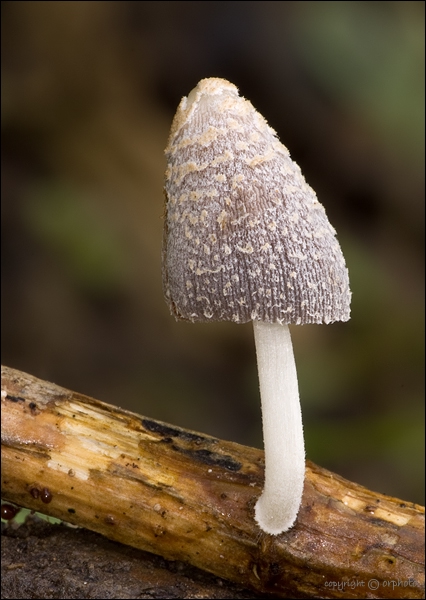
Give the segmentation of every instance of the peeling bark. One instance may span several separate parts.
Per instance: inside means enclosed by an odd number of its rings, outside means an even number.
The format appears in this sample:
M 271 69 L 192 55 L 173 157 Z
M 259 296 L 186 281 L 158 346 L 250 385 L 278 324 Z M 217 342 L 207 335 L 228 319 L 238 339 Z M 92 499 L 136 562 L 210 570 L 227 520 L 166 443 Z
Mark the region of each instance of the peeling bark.
M 19 371 L 2 367 L 2 498 L 102 534 L 112 540 L 174 560 L 182 561 L 248 588 L 280 597 L 365 598 L 422 598 L 424 593 L 424 509 L 417 505 L 375 493 L 308 462 L 301 510 L 294 528 L 278 536 L 265 535 L 254 522 L 254 506 L 263 486 L 263 452 L 146 418 L 63 388 Z

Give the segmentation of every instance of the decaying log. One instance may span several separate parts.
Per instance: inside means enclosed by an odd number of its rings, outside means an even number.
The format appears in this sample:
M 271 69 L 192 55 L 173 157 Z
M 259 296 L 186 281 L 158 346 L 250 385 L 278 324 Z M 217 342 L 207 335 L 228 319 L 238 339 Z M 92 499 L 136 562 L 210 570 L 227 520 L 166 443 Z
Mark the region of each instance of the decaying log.
M 175 560 L 181 560 L 252 589 L 281 597 L 362 598 L 423 598 L 424 588 L 424 508 L 372 492 L 311 463 L 307 465 L 303 502 L 296 524 L 289 532 L 272 537 L 259 530 L 253 518 L 254 505 L 262 489 L 263 475 L 263 452 L 149 419 L 68 390 L 13 369 L 2 366 L 2 498 L 100 533 L 113 540 Z

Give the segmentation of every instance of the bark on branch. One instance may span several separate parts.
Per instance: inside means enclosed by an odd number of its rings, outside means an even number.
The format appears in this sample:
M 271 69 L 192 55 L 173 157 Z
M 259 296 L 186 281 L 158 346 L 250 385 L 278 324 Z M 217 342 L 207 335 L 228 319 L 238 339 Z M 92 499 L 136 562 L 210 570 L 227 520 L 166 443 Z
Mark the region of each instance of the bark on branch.
M 254 522 L 254 506 L 263 486 L 263 452 L 155 421 L 101 402 L 7 367 L 2 368 L 2 498 L 100 533 L 113 540 L 175 560 L 181 560 L 252 589 L 279 597 L 332 598 L 422 598 L 424 587 L 424 509 L 417 505 L 372 492 L 311 463 L 307 465 L 303 502 L 296 524 L 290 531 L 278 536 L 265 535 Z

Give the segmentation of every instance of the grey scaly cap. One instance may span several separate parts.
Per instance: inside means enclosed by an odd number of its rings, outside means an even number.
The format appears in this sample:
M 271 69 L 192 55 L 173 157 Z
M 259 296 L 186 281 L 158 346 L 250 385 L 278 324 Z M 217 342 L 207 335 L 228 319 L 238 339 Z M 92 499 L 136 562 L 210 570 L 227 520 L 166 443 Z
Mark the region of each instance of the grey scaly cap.
M 193 321 L 229 320 L 240 323 L 256 320 L 289 324 L 326 323 L 349 320 L 351 295 L 347 268 L 336 234 L 314 192 L 305 181 L 300 169 L 274 131 L 248 101 L 239 96 L 236 86 L 223 79 L 211 78 L 201 80 L 188 96 L 183 98 L 175 115 L 166 149 L 167 167 L 165 183 L 166 209 L 163 248 L 163 283 L 166 300 L 175 318 Z

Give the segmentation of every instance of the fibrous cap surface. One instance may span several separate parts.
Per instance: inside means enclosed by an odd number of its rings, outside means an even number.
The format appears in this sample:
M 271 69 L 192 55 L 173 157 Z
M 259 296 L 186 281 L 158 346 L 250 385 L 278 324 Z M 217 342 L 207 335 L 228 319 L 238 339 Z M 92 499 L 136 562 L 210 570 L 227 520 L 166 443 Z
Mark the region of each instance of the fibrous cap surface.
M 180 104 L 175 115 L 166 149 L 167 167 L 165 180 L 166 210 L 163 246 L 163 283 L 166 300 L 175 318 L 196 321 L 229 320 L 242 323 L 252 320 L 285 323 L 325 323 L 348 320 L 350 315 L 350 294 L 348 273 L 340 246 L 323 207 L 274 131 L 248 101 L 238 95 L 235 85 L 221 79 L 203 79 Z

